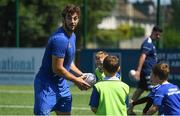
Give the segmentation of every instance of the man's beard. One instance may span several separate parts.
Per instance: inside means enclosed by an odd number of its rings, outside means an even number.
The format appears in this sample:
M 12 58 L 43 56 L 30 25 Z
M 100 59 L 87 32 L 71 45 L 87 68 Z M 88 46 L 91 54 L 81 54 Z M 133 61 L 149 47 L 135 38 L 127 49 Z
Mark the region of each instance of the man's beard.
M 69 28 L 67 25 L 66 21 L 65 24 L 65 29 L 69 32 L 71 33 L 75 31 L 74 30 Z

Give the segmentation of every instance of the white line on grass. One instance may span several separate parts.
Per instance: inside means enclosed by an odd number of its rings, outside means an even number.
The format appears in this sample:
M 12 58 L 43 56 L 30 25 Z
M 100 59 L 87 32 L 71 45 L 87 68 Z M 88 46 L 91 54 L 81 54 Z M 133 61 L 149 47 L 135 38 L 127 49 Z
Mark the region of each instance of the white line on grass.
M 23 105 L 0 105 L 0 108 L 21 108 L 19 109 L 24 108 L 28 108 L 32 109 L 33 107 L 34 106 L 29 106 L 25 105 L 27 106 Z
M 33 106 L 27 105 L 0 105 L 0 108 L 14 108 L 25 109 L 23 108 L 27 109 L 25 108 L 29 109 L 33 109 Z M 90 108 L 88 107 L 72 107 L 73 110 L 90 110 Z M 143 111 L 141 110 L 134 110 L 134 111 L 139 113 Z
M 0 90 L 0 93 L 4 93 L 15 94 L 19 93 L 28 94 L 33 94 L 35 92 L 27 90 L 26 91 L 24 90 Z
M 0 105 L 0 108 L 14 108 L 25 109 L 23 108 L 27 109 L 25 108 L 29 109 L 32 109 L 33 107 L 34 106 L 22 105 Z M 73 110 L 90 110 L 90 108 L 86 107 L 72 107 Z
M 0 93 L 15 94 L 21 93 L 26 94 L 33 94 L 34 92 L 35 91 L 25 90 L 0 90 Z M 92 93 L 88 92 L 71 92 L 72 94 L 77 95 L 89 95 Z

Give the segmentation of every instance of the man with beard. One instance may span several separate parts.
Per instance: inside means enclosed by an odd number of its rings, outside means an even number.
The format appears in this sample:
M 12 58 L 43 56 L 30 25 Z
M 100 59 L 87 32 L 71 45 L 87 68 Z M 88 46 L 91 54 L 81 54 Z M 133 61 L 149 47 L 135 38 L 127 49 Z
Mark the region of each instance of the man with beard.
M 80 8 L 76 6 L 71 4 L 72 5 L 67 5 L 64 9 L 61 15 L 62 15 L 63 23 L 62 27 L 59 27 L 50 37 L 48 41 L 44 55 L 42 60 L 42 64 L 39 71 L 36 76 L 34 82 L 34 91 L 35 91 L 34 95 L 35 99 L 34 108 L 34 114 L 37 115 L 49 115 L 51 111 L 55 111 L 57 115 L 70 115 L 71 113 L 72 100 L 72 96 L 69 89 L 69 85 L 67 84 L 67 80 L 69 80 L 73 82 L 82 90 L 86 90 L 91 87 L 83 79 L 83 73 L 77 68 L 73 62 L 73 61 L 75 54 L 76 47 L 75 46 L 76 37 L 74 31 L 78 24 L 80 17 Z M 74 73 L 72 74 L 70 71 L 71 69 Z M 76 74 L 76 76 L 74 75 L 73 74 Z
M 137 89 L 135 91 L 133 94 L 132 99 L 131 98 L 129 107 L 130 106 L 128 110 L 128 114 L 131 115 L 135 114 L 133 110 L 132 102 L 134 102 L 141 96 L 144 91 L 148 91 L 152 89 L 153 87 L 150 82 L 150 75 L 152 71 L 152 67 L 157 63 L 157 57 L 156 48 L 153 42 L 154 41 L 156 41 L 160 39 L 161 34 L 163 30 L 157 25 L 155 25 L 152 30 L 151 35 L 144 40 L 141 46 L 139 61 L 137 68 L 134 75 L 132 76 L 137 80 L 139 80 Z

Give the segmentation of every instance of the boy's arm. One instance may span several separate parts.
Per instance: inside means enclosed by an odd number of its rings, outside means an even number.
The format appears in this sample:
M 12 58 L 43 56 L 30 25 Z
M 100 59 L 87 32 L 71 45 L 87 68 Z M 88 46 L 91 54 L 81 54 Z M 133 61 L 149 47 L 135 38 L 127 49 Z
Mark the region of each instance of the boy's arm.
M 153 99 L 151 97 L 147 102 L 145 108 L 143 110 L 143 114 L 145 114 L 149 109 L 152 105 L 153 103 Z
M 94 85 L 93 89 L 90 99 L 89 105 L 91 106 L 91 111 L 95 113 L 97 112 L 97 109 L 99 105 L 99 93 L 98 93 L 96 88 Z
M 143 114 L 144 114 L 148 111 L 151 106 L 152 106 L 153 102 L 152 98 L 148 96 L 147 96 L 145 97 L 144 97 L 140 99 L 139 99 L 136 101 L 132 102 L 132 104 L 133 106 L 147 102 L 145 108 L 143 110 Z
M 151 100 L 151 98 L 147 96 L 145 97 L 144 97 L 133 102 L 132 103 L 133 106 L 147 102 L 150 98 Z
M 144 114 L 147 115 L 151 115 L 157 112 L 158 108 L 158 106 L 154 105 L 152 105 L 150 109 Z
M 91 107 L 91 111 L 95 113 L 97 112 L 97 108 L 95 107 Z

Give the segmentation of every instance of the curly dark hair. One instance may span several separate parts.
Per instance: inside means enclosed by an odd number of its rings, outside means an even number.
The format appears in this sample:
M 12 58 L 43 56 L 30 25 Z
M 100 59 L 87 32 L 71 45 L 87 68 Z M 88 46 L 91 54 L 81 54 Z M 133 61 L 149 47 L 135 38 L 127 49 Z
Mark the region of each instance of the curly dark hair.
M 163 32 L 162 28 L 158 25 L 156 25 L 153 27 L 153 31 L 158 32 Z
M 68 4 L 64 9 L 61 14 L 64 19 L 66 16 L 66 15 L 70 15 L 70 16 L 74 14 L 74 13 L 78 13 L 77 14 L 80 18 L 80 8 L 79 7 L 72 4 Z

